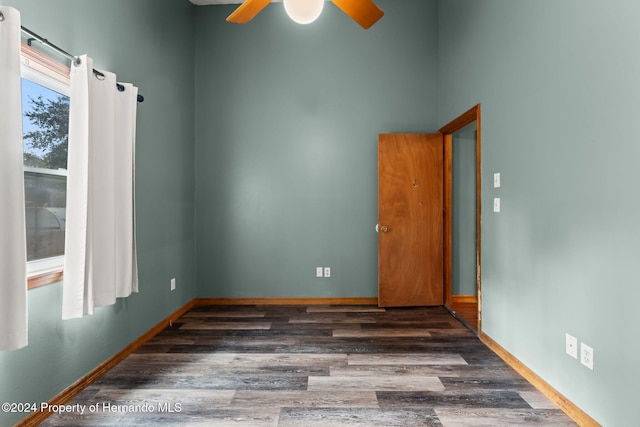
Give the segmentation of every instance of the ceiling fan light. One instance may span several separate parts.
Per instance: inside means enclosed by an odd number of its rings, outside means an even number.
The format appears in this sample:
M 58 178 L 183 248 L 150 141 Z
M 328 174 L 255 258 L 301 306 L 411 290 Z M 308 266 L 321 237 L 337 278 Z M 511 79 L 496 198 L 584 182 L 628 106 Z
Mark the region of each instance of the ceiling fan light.
M 315 21 L 321 14 L 324 4 L 324 0 L 283 0 L 285 10 L 289 17 L 295 22 L 301 24 L 308 24 Z

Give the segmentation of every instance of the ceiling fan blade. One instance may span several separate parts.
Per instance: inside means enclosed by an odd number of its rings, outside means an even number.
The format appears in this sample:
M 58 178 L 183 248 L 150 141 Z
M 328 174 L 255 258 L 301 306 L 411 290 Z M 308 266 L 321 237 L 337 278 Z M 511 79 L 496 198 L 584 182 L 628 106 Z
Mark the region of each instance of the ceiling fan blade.
M 240 24 L 244 24 L 251 20 L 263 9 L 272 1 L 270 0 L 246 0 L 243 4 L 238 7 L 232 14 L 227 17 L 226 21 Z
M 384 12 L 371 0 L 333 0 L 331 1 L 346 14 L 359 24 L 365 29 L 369 28 L 383 16 Z

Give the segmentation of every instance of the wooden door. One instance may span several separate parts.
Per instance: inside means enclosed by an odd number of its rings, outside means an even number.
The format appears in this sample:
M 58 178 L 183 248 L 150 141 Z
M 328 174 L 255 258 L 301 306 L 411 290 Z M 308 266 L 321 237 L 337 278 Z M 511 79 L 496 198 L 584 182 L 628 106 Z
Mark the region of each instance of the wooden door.
M 379 183 L 378 190 L 378 286 L 378 301 L 380 306 L 423 306 L 442 305 L 444 301 L 443 277 L 444 273 L 443 222 L 443 139 L 441 134 L 379 134 L 378 155 Z

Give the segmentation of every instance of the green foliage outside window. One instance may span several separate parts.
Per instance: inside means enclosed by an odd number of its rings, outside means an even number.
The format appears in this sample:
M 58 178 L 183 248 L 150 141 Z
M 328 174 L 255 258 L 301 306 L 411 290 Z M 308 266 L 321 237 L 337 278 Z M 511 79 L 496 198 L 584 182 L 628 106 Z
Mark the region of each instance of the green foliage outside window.
M 29 97 L 28 107 L 24 110 L 24 115 L 33 126 L 32 130 L 25 132 L 24 141 L 32 151 L 24 151 L 24 166 L 52 169 L 66 169 L 67 165 L 68 131 L 69 105 L 69 98 L 61 95 L 54 99 L 46 99 L 39 95 L 35 98 Z

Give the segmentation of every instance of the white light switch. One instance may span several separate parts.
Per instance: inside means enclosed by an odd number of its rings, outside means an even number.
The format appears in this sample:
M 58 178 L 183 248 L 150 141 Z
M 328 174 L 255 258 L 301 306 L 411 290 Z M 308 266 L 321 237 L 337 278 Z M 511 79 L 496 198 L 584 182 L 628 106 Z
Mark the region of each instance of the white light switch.
M 498 212 L 500 212 L 500 198 L 494 198 L 493 201 L 493 211 L 497 213 Z
M 575 359 L 577 359 L 577 351 L 578 345 L 577 338 L 567 333 L 565 335 L 565 340 L 566 352 L 567 354 Z
M 500 173 L 494 173 L 493 177 L 494 183 L 494 188 L 498 188 L 501 186 L 500 181 L 501 178 Z

